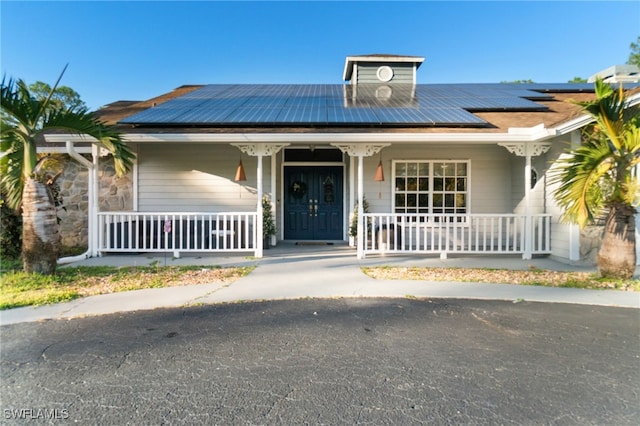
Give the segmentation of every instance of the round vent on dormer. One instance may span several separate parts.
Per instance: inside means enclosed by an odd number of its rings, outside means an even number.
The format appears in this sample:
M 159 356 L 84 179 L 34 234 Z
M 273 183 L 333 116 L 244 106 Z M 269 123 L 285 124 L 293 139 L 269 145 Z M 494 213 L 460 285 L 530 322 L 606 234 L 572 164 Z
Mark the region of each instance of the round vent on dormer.
M 393 70 L 391 67 L 384 65 L 386 66 L 380 66 L 378 69 L 376 74 L 378 79 L 383 82 L 387 82 L 391 80 L 393 78 L 394 74 Z

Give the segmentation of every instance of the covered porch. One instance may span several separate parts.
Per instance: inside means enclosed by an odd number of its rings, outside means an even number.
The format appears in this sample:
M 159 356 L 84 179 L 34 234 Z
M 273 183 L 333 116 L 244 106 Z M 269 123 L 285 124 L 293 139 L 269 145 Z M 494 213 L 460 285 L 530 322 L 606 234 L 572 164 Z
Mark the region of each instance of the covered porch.
M 174 209 L 153 211 L 93 211 L 94 225 L 91 250 L 94 256 L 110 253 L 170 252 L 175 258 L 187 253 L 248 253 L 259 259 L 264 255 L 263 249 L 282 241 L 294 242 L 283 230 L 288 208 L 284 200 L 289 189 L 284 175 L 287 165 L 306 166 L 301 163 L 288 163 L 283 153 L 285 148 L 302 148 L 314 144 L 340 150 L 342 158 L 338 164 L 343 176 L 341 187 L 342 226 L 337 241 L 349 242 L 351 225 L 357 225 L 356 238 L 351 238 L 357 258 L 380 254 L 437 255 L 442 258 L 455 253 L 465 254 L 520 255 L 526 260 L 535 255 L 552 253 L 552 214 L 534 211 L 531 200 L 532 177 L 531 158 L 545 153 L 551 144 L 545 143 L 510 142 L 501 145 L 493 142 L 494 149 L 504 151 L 506 156 L 525 157 L 518 181 L 523 183 L 523 198 L 518 211 L 475 212 L 472 199 L 464 191 L 466 199 L 459 205 L 445 205 L 436 213 L 425 213 L 408 202 L 403 206 L 399 206 L 399 190 L 395 181 L 399 175 L 396 157 L 401 159 L 415 154 L 397 144 L 388 154 L 383 150 L 393 144 L 388 142 L 371 143 L 372 134 L 342 136 L 342 141 L 327 142 L 327 136 L 289 135 L 271 136 L 271 141 L 244 143 L 226 140 L 227 145 L 254 159 L 247 168 L 249 174 L 255 176 L 255 187 L 251 185 L 250 196 L 238 195 L 253 200 L 248 202 L 253 207 L 227 211 L 190 211 Z M 277 235 L 263 238 L 262 198 L 268 194 L 279 229 Z M 365 204 L 365 192 L 375 206 L 370 213 L 354 207 Z M 421 143 L 403 141 L 413 149 L 428 152 L 429 148 Z M 303 206 L 309 201 L 309 217 L 318 206 L 305 198 Z M 377 176 L 380 166 L 387 174 L 387 179 Z M 207 135 L 198 143 L 211 142 L 212 135 Z M 463 178 L 470 187 L 470 173 Z M 136 167 L 135 173 L 139 179 L 142 172 Z M 458 163 L 480 162 L 466 159 Z M 468 151 L 463 144 L 458 151 Z M 136 142 L 144 143 L 138 135 Z

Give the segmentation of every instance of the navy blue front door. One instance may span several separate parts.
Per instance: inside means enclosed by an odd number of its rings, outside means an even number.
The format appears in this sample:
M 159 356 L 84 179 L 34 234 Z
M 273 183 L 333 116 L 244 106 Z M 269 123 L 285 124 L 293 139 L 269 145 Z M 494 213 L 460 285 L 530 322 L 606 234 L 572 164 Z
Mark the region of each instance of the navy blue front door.
M 286 166 L 284 170 L 284 238 L 288 240 L 343 240 L 343 168 L 339 166 Z

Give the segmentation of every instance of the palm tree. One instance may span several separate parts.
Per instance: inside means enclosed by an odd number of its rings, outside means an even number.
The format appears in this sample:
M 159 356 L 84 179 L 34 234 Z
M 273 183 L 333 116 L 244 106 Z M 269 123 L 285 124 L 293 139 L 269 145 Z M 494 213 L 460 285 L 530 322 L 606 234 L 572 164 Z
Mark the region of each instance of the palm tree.
M 47 186 L 47 177 L 41 173 L 37 156 L 37 144 L 48 130 L 92 136 L 98 144 L 112 153 L 117 173 L 122 176 L 129 170 L 135 157 L 114 129 L 99 120 L 83 106 L 66 106 L 50 102 L 64 72 L 64 69 L 47 98 L 39 99 L 33 95 L 23 80 L 3 79 L 0 88 L 0 181 L 8 206 L 17 210 L 22 209 L 23 223 L 22 257 L 25 271 L 51 274 L 55 272 L 59 249 L 59 237 L 56 211 L 51 194 Z
M 583 227 L 599 215 L 606 215 L 603 237 L 597 260 L 600 273 L 603 277 L 622 278 L 631 278 L 635 271 L 636 258 L 635 223 L 636 207 L 640 201 L 637 170 L 640 159 L 640 115 L 637 107 L 630 107 L 622 87 L 617 90 L 598 79 L 595 83 L 596 100 L 578 103 L 584 111 L 593 117 L 594 121 L 583 133 L 583 143 L 571 151 L 566 158 L 560 161 L 555 180 L 559 185 L 554 197 L 565 210 L 564 218 Z

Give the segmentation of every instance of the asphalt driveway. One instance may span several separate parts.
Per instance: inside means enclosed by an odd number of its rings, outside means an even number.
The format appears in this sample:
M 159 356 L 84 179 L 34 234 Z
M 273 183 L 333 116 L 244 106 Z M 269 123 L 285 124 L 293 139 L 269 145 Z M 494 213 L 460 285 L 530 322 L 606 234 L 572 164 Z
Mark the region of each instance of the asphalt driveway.
M 1 326 L 2 424 L 24 424 L 25 419 L 58 417 L 54 421 L 88 424 L 455 424 L 636 424 L 640 411 L 640 348 L 638 335 L 640 310 L 633 309 L 577 305 L 457 300 L 375 299 L 322 299 L 212 305 L 106 315 L 95 317 Z

